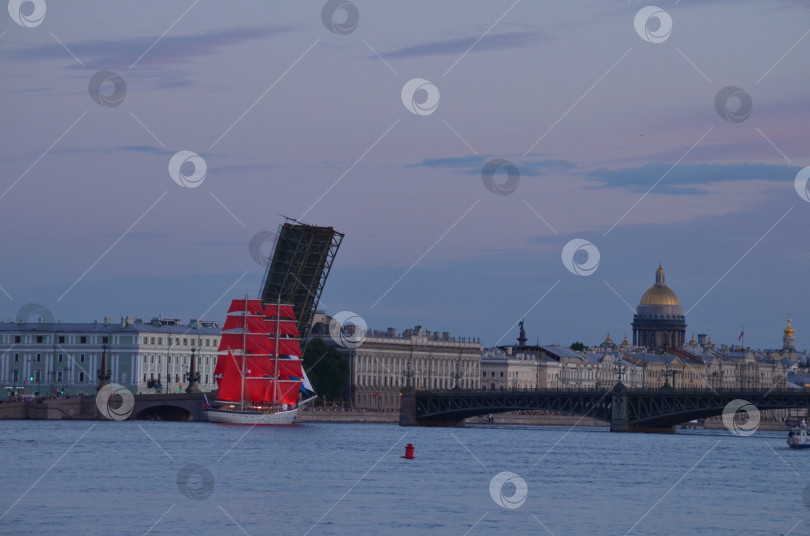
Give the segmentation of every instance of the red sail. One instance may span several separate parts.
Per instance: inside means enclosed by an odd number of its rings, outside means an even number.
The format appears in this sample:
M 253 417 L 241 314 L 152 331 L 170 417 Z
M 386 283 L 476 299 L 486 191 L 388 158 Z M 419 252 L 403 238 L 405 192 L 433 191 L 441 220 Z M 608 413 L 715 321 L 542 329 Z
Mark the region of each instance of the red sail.
M 303 378 L 302 361 L 297 359 L 278 359 L 278 375 L 299 378 Z
M 297 402 L 301 385 L 301 382 L 288 380 L 280 380 L 276 382 L 268 378 L 254 378 L 248 377 L 245 382 L 246 388 L 245 399 L 255 403 L 283 403 L 293 405 Z M 278 399 L 274 398 L 277 393 Z
M 273 392 L 274 388 L 272 379 L 268 378 L 255 378 L 247 377 L 245 384 L 245 399 L 255 403 L 273 403 Z
M 272 336 L 275 336 L 277 330 L 279 335 L 290 335 L 296 337 L 300 336 L 299 332 L 297 328 L 297 322 L 288 320 L 277 321 L 273 319 L 267 319 L 265 322 L 265 329 L 268 334 Z
M 298 339 L 267 339 L 270 343 L 271 353 L 283 355 L 292 355 L 301 356 L 300 343 Z
M 248 313 L 260 315 L 263 314 L 263 309 L 261 300 L 255 299 L 234 299 L 231 303 L 228 313 L 241 312 L 247 311 Z
M 240 367 L 237 360 L 231 353 L 219 356 L 215 371 L 215 375 L 219 390 L 217 396 L 218 400 L 232 401 L 237 402 L 241 401 L 241 380 Z
M 264 314 L 266 317 L 273 318 L 278 317 L 282 318 L 295 319 L 292 305 L 284 305 L 278 306 L 274 304 L 268 304 L 264 306 Z
M 271 348 L 270 341 L 266 334 L 255 334 L 229 333 L 222 333 L 218 352 L 232 351 L 236 350 L 240 351 L 245 350 L 253 354 L 262 354 L 266 355 L 271 353 Z
M 297 403 L 301 386 L 301 382 L 297 381 L 288 381 L 282 380 L 278 382 L 277 381 L 279 397 L 279 401 L 289 405 L 293 405 Z
M 273 359 L 264 356 L 246 355 L 246 364 L 247 376 L 251 377 L 274 376 L 275 372 Z
M 246 328 L 249 333 L 267 333 L 267 327 L 264 318 L 260 316 L 249 316 L 233 315 L 227 317 L 222 331 L 239 330 L 243 330 Z

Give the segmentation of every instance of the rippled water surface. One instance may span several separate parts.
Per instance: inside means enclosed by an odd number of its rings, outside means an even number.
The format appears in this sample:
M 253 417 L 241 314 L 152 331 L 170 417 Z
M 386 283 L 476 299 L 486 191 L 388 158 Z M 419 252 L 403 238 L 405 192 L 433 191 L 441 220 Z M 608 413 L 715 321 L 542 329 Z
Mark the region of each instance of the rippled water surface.
M 737 437 L 723 431 L 671 435 L 611 434 L 604 429 L 527 428 L 520 427 L 402 428 L 395 425 L 310 423 L 289 427 L 246 427 L 197 423 L 145 422 L 53 422 L 7 421 L 0 423 L 0 450 L 3 454 L 0 493 L 0 533 L 19 535 L 66 534 L 192 534 L 377 535 L 552 534 L 741 535 L 810 534 L 810 513 L 801 496 L 810 479 L 810 452 L 787 449 L 783 433 L 759 432 L 751 437 Z M 489 492 L 493 477 L 506 470 L 526 482 L 525 501 L 519 506 L 521 483 L 513 478 L 493 493 L 506 507 L 499 506 Z M 406 443 L 414 443 L 416 460 L 401 460 Z

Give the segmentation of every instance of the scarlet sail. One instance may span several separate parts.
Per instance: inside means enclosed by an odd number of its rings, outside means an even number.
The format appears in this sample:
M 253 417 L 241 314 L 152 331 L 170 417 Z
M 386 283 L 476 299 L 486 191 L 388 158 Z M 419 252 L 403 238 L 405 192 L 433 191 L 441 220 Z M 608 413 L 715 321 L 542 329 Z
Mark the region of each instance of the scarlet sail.
M 298 330 L 291 305 L 263 305 L 260 300 L 239 299 L 232 302 L 224 326 L 219 348 L 219 355 L 215 371 L 215 377 L 219 387 L 218 400 L 239 403 L 241 412 L 259 412 L 266 413 L 284 405 L 291 407 L 297 404 L 303 380 L 306 376 L 303 370 Z M 216 408 L 211 411 L 223 412 Z

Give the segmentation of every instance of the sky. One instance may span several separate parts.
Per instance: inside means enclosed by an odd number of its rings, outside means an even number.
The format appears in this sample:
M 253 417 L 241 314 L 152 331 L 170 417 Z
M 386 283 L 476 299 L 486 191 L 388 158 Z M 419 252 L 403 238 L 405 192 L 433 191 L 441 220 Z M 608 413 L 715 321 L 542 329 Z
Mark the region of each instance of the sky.
M 810 348 L 810 206 L 803 169 L 810 165 L 810 5 L 797 1 L 667 1 L 650 8 L 642 2 L 414 2 L 391 4 L 367 1 L 241 2 L 237 5 L 212 0 L 95 2 L 13 1 L 0 18 L 0 244 L 0 319 L 11 320 L 40 306 L 59 321 L 91 321 L 113 316 L 224 319 L 229 299 L 258 293 L 264 270 L 255 249 L 287 216 L 346 233 L 320 303 L 327 312 L 353 311 L 373 329 L 423 327 L 479 339 L 486 346 L 514 342 L 522 318 L 532 344 L 600 343 L 608 332 L 617 341 L 631 332 L 632 313 L 661 263 L 686 312 L 687 334 L 708 333 L 716 343 L 736 343 L 743 328 L 747 347 L 779 348 L 787 316 L 791 314 L 798 348 Z

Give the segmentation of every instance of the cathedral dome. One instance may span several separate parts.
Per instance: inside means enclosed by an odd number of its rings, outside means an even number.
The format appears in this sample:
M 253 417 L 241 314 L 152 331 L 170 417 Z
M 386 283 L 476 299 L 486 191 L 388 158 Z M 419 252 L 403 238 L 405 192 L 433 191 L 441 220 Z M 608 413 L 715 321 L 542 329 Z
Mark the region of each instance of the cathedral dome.
M 666 286 L 665 281 L 664 270 L 660 264 L 656 272 L 656 281 L 655 285 L 647 290 L 642 296 L 639 305 L 664 306 L 681 306 L 676 293 Z

